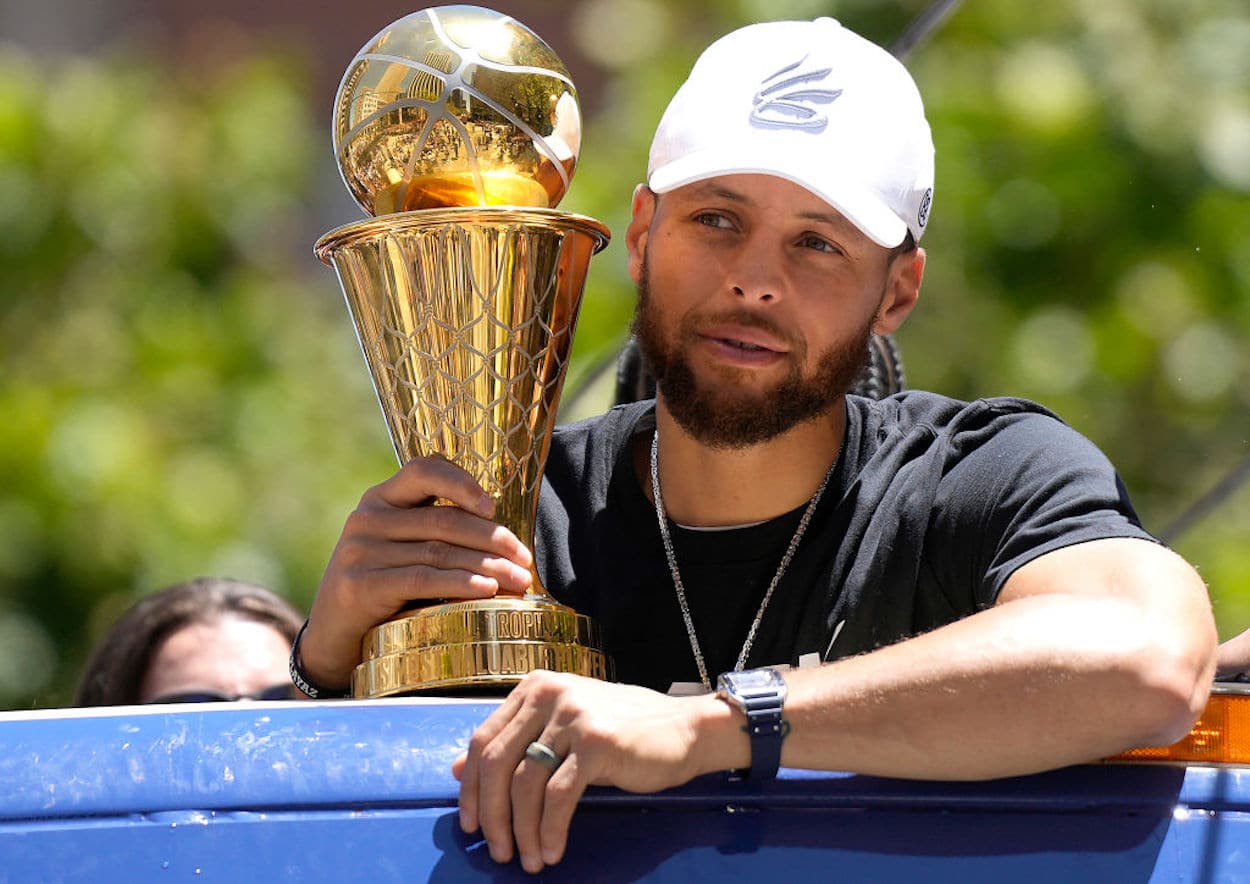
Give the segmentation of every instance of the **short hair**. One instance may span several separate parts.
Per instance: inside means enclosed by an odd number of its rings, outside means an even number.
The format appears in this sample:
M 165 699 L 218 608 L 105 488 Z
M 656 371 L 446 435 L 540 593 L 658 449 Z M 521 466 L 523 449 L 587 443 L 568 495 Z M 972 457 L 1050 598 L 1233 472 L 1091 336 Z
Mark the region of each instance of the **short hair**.
M 910 230 L 908 230 L 902 243 L 889 251 L 888 257 L 891 262 L 899 256 L 916 250 L 918 245 Z
M 78 685 L 75 702 L 79 706 L 105 706 L 134 704 L 139 702 L 140 690 L 156 650 L 165 638 L 188 625 L 216 622 L 228 615 L 270 626 L 292 643 L 304 618 L 286 599 L 261 586 L 229 579 L 201 577 L 161 589 L 137 602 L 124 612 L 96 643 Z

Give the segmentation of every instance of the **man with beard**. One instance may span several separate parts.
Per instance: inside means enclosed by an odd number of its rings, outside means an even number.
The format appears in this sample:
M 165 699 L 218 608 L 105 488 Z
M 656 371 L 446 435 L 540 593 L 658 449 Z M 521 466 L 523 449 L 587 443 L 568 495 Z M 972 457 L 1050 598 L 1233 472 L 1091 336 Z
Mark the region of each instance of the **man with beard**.
M 639 298 L 635 331 L 658 380 L 658 397 L 555 432 L 542 491 L 536 553 L 544 583 L 561 601 L 599 620 L 622 685 L 542 672 L 528 676 L 477 731 L 459 762 L 461 826 L 485 834 L 492 857 L 536 871 L 561 859 L 575 803 L 589 783 L 650 792 L 720 769 L 768 778 L 782 765 L 905 777 L 975 779 L 1026 773 L 1105 756 L 1135 745 L 1167 744 L 1185 733 L 1204 705 L 1212 675 L 1215 634 L 1204 586 L 1191 568 L 1142 530 L 1113 468 L 1096 448 L 1039 405 L 1011 398 L 961 402 L 913 391 L 877 402 L 845 394 L 865 359 L 867 335 L 896 331 L 917 301 L 926 258 L 920 247 L 932 195 L 933 147 L 918 93 L 905 69 L 885 52 L 829 19 L 752 25 L 717 41 L 701 57 L 659 125 L 625 239 Z M 528 587 L 531 552 L 490 520 L 492 504 L 472 479 L 444 460 L 422 458 L 365 494 L 343 531 L 293 659 L 293 673 L 307 693 L 329 695 L 346 687 L 365 631 L 416 598 L 483 598 Z M 437 496 L 458 507 L 427 506 Z

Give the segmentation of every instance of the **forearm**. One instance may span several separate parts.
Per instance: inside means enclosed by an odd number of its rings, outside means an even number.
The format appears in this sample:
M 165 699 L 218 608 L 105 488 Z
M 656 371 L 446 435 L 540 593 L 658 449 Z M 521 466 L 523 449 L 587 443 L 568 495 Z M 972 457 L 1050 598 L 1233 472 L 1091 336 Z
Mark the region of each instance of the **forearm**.
M 1205 701 L 1213 640 L 1208 641 L 1199 622 L 1192 642 L 1168 643 L 1162 636 L 1178 630 L 1157 628 L 1152 616 L 1114 599 L 1038 596 L 991 609 L 938 630 L 856 658 L 789 673 L 786 715 L 792 726 L 783 748 L 784 767 L 843 770 L 876 775 L 936 779 L 982 779 L 1022 774 L 1098 759 L 1136 745 L 1164 745 L 1184 734 Z M 705 705 L 709 770 L 747 766 L 750 751 L 738 717 Z
M 813 673 L 795 672 L 789 709 L 793 727 L 784 762 L 798 767 L 836 767 L 876 774 L 951 779 L 974 779 L 1025 773 L 1099 758 L 1135 745 L 1171 743 L 1193 722 L 1195 687 L 1211 677 L 1201 654 L 1169 653 L 1146 616 L 1113 599 L 1038 596 L 989 610 L 924 636 Z

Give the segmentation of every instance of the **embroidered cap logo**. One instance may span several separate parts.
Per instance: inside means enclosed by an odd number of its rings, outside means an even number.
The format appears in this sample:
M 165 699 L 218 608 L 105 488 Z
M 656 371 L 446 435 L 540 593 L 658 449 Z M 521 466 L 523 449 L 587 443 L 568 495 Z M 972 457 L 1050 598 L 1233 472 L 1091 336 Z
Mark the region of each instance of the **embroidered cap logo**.
M 827 78 L 833 69 L 829 68 L 791 74 L 807 62 L 806 54 L 802 59 L 779 70 L 764 80 L 754 97 L 750 118 L 753 123 L 766 127 L 791 128 L 819 132 L 828 125 L 828 117 L 816 106 L 830 104 L 841 95 L 842 89 L 807 88 Z

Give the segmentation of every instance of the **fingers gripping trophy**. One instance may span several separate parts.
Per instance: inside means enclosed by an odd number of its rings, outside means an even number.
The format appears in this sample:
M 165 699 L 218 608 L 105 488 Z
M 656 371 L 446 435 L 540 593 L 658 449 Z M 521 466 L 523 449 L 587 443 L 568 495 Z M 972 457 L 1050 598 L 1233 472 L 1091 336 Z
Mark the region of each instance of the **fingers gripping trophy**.
M 576 92 L 564 64 L 540 38 L 512 18 L 474 6 L 446 6 L 414 12 L 383 29 L 351 61 L 335 99 L 334 148 L 343 181 L 371 218 L 330 231 L 316 243 L 315 253 L 337 272 L 398 457 L 443 456 L 471 473 L 496 502 L 496 517 L 532 549 L 540 483 L 590 258 L 608 243 L 608 229 L 593 219 L 553 210 L 570 183 L 579 152 L 581 124 Z M 608 667 L 594 623 L 548 596 L 535 569 L 526 595 L 446 603 L 404 612 L 366 634 L 351 690 L 355 697 L 507 689 L 536 668 L 607 678 Z

